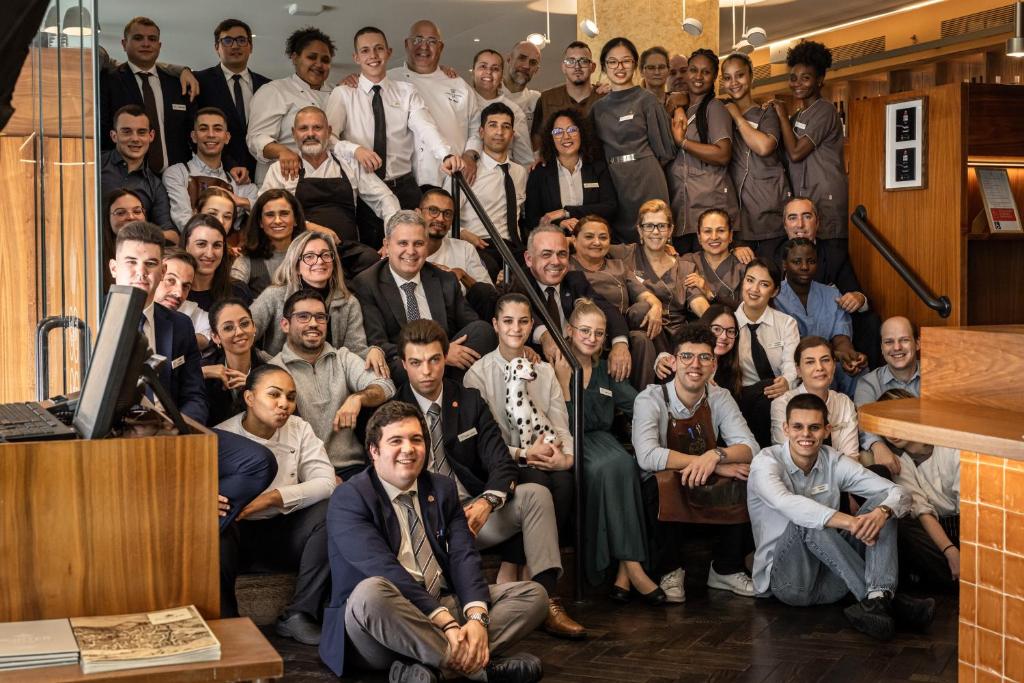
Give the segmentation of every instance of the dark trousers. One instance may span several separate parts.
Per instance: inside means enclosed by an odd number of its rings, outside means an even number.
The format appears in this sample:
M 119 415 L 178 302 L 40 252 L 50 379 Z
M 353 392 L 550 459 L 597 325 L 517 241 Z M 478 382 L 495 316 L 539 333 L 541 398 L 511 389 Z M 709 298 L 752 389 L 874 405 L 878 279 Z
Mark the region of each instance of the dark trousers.
M 269 487 L 277 473 L 278 465 L 273 453 L 266 447 L 240 435 L 213 428 L 218 442 L 218 492 L 229 500 L 230 506 L 227 516 L 219 519 L 221 533 L 230 525 L 245 506 Z
M 750 523 L 716 525 L 663 522 L 658 519 L 659 498 L 657 480 L 652 476 L 644 480 L 641 485 L 648 534 L 651 577 L 657 578 L 682 567 L 681 549 L 684 542 L 692 540 L 709 541 L 711 546 L 712 566 L 718 574 L 727 575 L 745 571 L 744 557 L 754 547 Z
M 852 328 L 853 333 L 852 340 L 855 349 L 866 354 L 868 358 L 869 369 L 875 369 L 883 364 L 880 347 L 881 342 L 880 331 L 882 320 L 876 311 L 870 309 L 865 311 L 851 314 Z
M 493 282 L 497 282 L 498 273 L 502 271 L 504 264 L 504 260 L 498 250 L 489 238 L 486 248 L 478 251 L 482 261 L 490 276 Z M 525 249 L 523 245 L 517 242 L 508 240 L 503 240 L 516 260 L 526 272 L 524 257 Z
M 917 518 L 908 517 L 898 519 L 898 532 L 899 564 L 901 577 L 913 577 L 928 586 L 945 590 L 954 590 L 957 584 L 953 578 L 947 561 L 941 549 L 937 547 Z M 939 521 L 952 543 L 959 548 L 959 514 L 948 517 L 939 517 Z
M 343 483 L 352 477 L 364 471 L 369 466 L 366 464 L 360 464 L 356 465 L 352 465 L 344 467 L 336 468 L 335 469 L 336 476 L 340 477 Z
M 766 381 L 760 381 L 755 384 L 742 387 L 738 402 L 741 412 L 758 444 L 771 444 L 771 400 L 764 395 L 764 389 L 770 383 Z
M 379 250 L 383 244 L 384 232 L 385 227 L 382 218 L 376 215 L 369 205 L 361 199 L 357 202 L 356 218 L 359 226 L 361 242 L 375 250 Z M 410 173 L 385 182 L 398 200 L 402 209 L 417 209 L 419 205 L 422 195 L 412 173 Z
M 545 471 L 530 467 L 519 467 L 519 484 L 533 483 L 545 486 L 551 493 L 558 531 L 559 545 L 572 544 L 574 537 L 574 500 L 575 492 L 574 475 L 572 470 L 560 471 Z M 527 564 L 521 535 L 518 534 L 498 546 L 502 561 L 520 565 Z
M 283 515 L 261 520 L 243 520 L 232 525 L 221 537 L 220 553 L 221 601 L 221 618 L 238 617 L 238 608 L 235 593 L 235 582 L 238 574 L 257 562 L 291 571 L 298 570 L 294 597 L 281 616 L 286 618 L 299 611 L 319 621 L 321 607 L 325 600 L 329 586 L 330 572 L 327 549 L 326 516 L 329 498 L 308 507 Z

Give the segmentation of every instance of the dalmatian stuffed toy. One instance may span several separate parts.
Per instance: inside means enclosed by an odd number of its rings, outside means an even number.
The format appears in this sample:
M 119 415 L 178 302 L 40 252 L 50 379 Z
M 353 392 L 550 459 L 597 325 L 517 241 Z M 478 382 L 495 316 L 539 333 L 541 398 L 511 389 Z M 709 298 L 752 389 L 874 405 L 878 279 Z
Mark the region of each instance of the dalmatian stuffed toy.
M 525 358 L 519 357 L 509 362 L 504 375 L 506 386 L 505 409 L 509 423 L 513 430 L 518 431 L 520 447 L 526 448 L 535 442 L 541 436 L 544 443 L 553 444 L 557 437 L 553 427 L 547 417 L 537 409 L 527 392 L 527 383 L 537 379 L 537 374 L 531 362 Z

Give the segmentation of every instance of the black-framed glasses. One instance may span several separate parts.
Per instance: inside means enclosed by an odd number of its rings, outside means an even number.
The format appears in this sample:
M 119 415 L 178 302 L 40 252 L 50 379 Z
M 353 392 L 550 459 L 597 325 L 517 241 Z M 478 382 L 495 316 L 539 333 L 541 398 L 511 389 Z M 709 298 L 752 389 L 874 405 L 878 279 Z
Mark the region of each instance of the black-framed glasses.
M 572 125 L 565 128 L 560 128 L 556 127 L 551 130 L 552 137 L 562 137 L 563 135 L 567 135 L 571 136 L 579 134 L 580 130 L 578 126 Z
M 671 226 L 669 223 L 641 223 L 640 228 L 644 233 L 665 232 L 669 230 Z
M 701 365 L 707 365 L 712 363 L 715 359 L 713 354 L 705 352 L 701 353 L 683 352 L 677 353 L 677 358 L 685 365 L 689 364 L 696 358 Z
M 711 325 L 710 328 L 711 332 L 717 337 L 724 335 L 728 338 L 733 339 L 737 337 L 737 328 L 733 327 L 726 327 L 719 325 Z
M 585 68 L 593 64 L 593 60 L 589 58 L 583 57 L 574 58 L 570 57 L 565 57 L 562 61 L 564 65 L 570 68 L 581 67 Z
M 235 37 L 225 36 L 220 38 L 218 42 L 225 47 L 231 47 L 235 45 L 242 47 L 246 46 L 252 41 L 246 36 L 239 36 Z
M 452 220 L 454 216 L 454 210 L 448 209 L 446 211 L 434 206 L 428 206 L 424 209 L 430 217 L 433 218 L 440 216 L 444 218 L 444 220 Z
M 326 324 L 328 317 L 326 313 L 314 313 L 303 311 L 298 312 L 293 312 L 289 318 L 301 324 L 308 324 L 311 320 L 315 320 L 319 324 Z
M 314 266 L 319 260 L 326 264 L 334 262 L 334 255 L 329 251 L 323 251 L 319 253 L 308 252 L 301 255 L 301 261 L 308 266 Z
M 605 61 L 605 66 L 612 69 L 617 68 L 620 66 L 624 68 L 632 68 L 635 64 L 635 60 L 631 58 L 618 59 L 614 58 L 607 58 Z

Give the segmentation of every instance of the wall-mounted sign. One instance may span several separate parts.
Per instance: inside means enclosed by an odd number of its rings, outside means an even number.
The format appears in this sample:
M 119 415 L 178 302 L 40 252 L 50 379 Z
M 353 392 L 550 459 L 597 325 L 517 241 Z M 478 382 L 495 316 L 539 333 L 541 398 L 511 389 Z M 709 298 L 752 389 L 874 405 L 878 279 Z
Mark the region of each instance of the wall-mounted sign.
M 974 169 L 976 173 L 984 204 L 986 218 L 990 229 L 993 233 L 1016 232 L 1022 232 L 1022 224 L 1021 217 L 1012 193 L 1007 170 L 1003 168 L 985 167 L 979 167 Z
M 886 104 L 885 173 L 885 190 L 921 189 L 927 187 L 926 105 L 927 97 L 913 98 Z

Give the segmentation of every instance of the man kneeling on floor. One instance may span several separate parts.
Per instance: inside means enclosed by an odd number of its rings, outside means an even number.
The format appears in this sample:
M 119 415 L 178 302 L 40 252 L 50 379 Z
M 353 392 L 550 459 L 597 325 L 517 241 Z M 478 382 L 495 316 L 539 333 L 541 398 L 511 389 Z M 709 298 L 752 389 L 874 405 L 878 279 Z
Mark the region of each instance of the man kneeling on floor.
M 354 669 L 389 670 L 391 683 L 432 683 L 441 678 L 465 677 L 478 681 L 529 683 L 542 679 L 541 661 L 528 653 L 495 658 L 544 622 L 549 607 L 545 589 L 531 581 L 488 586 L 453 480 L 425 470 L 428 430 L 421 412 L 411 404 L 395 401 L 380 407 L 367 424 L 366 444 L 373 466 L 348 480 L 331 499 L 327 515 L 328 547 L 332 577 L 332 598 L 325 611 L 320 657 L 339 676 Z
M 756 591 L 762 596 L 772 595 L 788 605 L 801 606 L 835 603 L 851 592 L 858 601 L 843 612 L 855 628 L 882 641 L 893 637 L 897 623 L 919 629 L 932 623 L 934 599 L 917 599 L 897 593 L 897 518 L 909 512 L 911 497 L 903 488 L 877 475 L 824 444 L 830 433 L 826 403 L 817 395 L 805 394 L 794 397 L 787 406 L 784 426 L 787 442 L 762 450 L 752 461 L 748 485 L 748 504 L 756 545 L 753 576 Z M 856 517 L 838 511 L 841 496 L 849 492 L 866 498 Z

